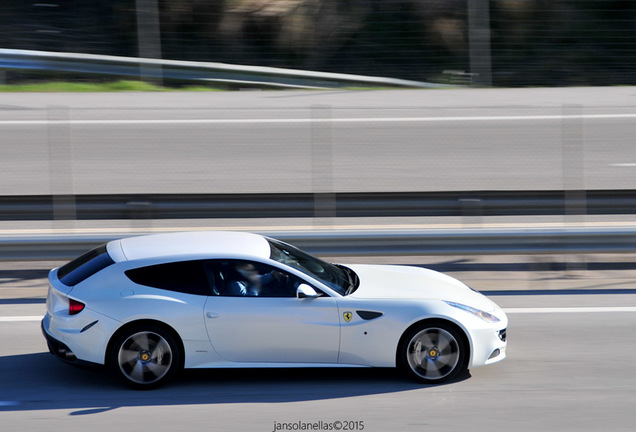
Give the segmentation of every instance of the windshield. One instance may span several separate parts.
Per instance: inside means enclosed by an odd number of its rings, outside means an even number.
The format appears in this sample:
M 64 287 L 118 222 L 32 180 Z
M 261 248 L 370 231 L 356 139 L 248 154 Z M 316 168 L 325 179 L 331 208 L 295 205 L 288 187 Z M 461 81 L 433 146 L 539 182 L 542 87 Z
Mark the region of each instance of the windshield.
M 337 266 L 329 263 L 304 252 L 291 245 L 272 239 L 268 239 L 271 250 L 271 259 L 294 268 L 318 280 L 343 296 L 352 292 L 358 286 L 354 286 L 357 278 L 351 269 L 344 266 Z

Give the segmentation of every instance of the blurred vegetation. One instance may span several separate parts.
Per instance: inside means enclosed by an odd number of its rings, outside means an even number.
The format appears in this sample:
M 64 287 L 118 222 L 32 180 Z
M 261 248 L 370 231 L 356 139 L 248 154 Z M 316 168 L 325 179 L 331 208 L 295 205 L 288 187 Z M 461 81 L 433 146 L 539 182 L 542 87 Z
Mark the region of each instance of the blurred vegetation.
M 444 80 L 444 70 L 470 71 L 467 14 L 468 0 L 159 0 L 162 57 L 168 59 L 207 61 L 304 69 L 437 81 Z M 490 0 L 493 81 L 496 86 L 567 85 L 603 85 L 636 84 L 636 2 L 628 0 Z M 138 56 L 136 0 L 113 0 L 102 2 L 86 0 L 49 0 L 45 3 L 0 0 L 0 47 L 132 56 Z
M 122 80 L 113 82 L 99 83 L 77 82 L 51 82 L 8 85 L 0 85 L 0 92 L 117 92 L 154 91 L 158 92 L 169 91 L 216 91 L 220 90 L 219 88 L 199 86 L 191 86 L 179 88 L 172 87 L 172 88 L 154 85 L 146 82 Z

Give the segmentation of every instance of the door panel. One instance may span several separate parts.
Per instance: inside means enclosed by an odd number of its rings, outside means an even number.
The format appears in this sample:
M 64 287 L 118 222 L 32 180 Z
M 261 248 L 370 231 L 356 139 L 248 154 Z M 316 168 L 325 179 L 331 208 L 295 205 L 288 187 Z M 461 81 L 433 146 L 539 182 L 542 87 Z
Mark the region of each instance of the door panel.
M 243 362 L 290 362 L 337 363 L 338 357 L 340 332 L 339 315 L 335 299 L 328 297 L 298 299 L 294 297 L 278 298 L 256 297 L 232 297 L 214 296 L 207 299 L 204 314 L 208 333 L 211 342 L 217 352 L 227 360 Z

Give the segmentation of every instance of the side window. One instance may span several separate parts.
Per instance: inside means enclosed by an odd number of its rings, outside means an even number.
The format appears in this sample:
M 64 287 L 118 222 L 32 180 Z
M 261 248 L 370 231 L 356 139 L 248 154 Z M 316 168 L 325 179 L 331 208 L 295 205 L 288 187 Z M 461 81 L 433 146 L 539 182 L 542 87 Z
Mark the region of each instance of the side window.
M 215 266 L 218 277 L 217 289 L 220 296 L 272 297 L 295 297 L 297 287 L 302 283 L 301 279 L 278 269 L 261 263 L 239 260 L 226 260 L 222 261 L 217 261 Z
M 125 273 L 130 280 L 138 284 L 161 289 L 189 294 L 204 295 L 213 295 L 214 283 L 213 273 L 207 271 L 207 262 L 199 260 L 197 261 L 187 261 L 168 263 L 155 265 L 128 270 Z

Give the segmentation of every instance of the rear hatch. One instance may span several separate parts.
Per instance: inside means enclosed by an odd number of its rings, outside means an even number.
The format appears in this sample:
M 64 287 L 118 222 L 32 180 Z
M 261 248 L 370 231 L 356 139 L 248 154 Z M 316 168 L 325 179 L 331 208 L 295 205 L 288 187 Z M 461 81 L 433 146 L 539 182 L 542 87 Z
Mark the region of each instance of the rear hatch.
M 69 296 L 76 285 L 105 268 L 115 263 L 107 251 L 107 243 L 100 246 L 91 250 L 83 255 L 56 269 L 51 270 L 49 274 L 49 289 L 47 297 L 47 310 L 49 314 L 70 313 L 71 312 Z

